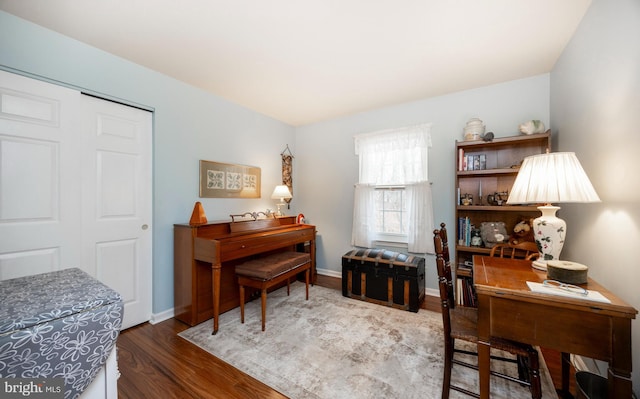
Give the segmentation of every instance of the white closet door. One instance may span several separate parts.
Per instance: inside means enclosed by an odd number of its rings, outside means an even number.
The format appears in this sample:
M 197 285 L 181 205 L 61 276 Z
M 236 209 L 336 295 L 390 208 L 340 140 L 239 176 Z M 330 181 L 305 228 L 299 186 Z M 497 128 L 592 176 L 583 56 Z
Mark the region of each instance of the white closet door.
M 82 230 L 83 264 L 92 267 L 88 272 L 123 295 L 125 306 L 123 326 L 127 327 L 149 320 L 151 315 L 151 250 L 152 246 L 151 149 L 152 116 L 150 112 L 82 95 L 84 113 L 82 134 L 83 174 L 82 195 L 83 203 L 93 205 L 83 207 Z
M 81 248 L 79 244 L 81 233 L 81 207 L 80 176 L 81 164 L 75 116 L 80 96 L 78 92 L 5 72 L 0 71 L 0 279 L 7 279 L 57 270 L 65 268 L 81 266 Z
M 79 267 L 120 293 L 125 301 L 124 329 L 148 320 L 151 314 L 152 245 L 151 224 L 152 207 L 151 188 L 151 161 L 152 113 L 82 95 L 76 91 L 0 71 L 0 88 L 2 95 L 0 106 L 0 277 L 4 279 L 72 267 Z

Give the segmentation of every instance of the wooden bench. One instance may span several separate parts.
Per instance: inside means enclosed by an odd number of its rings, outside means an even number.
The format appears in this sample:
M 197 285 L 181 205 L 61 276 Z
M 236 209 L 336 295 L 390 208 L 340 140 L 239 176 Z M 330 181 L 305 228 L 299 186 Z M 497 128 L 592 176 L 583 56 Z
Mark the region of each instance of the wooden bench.
M 306 253 L 289 251 L 272 254 L 245 262 L 236 266 L 235 271 L 238 278 L 240 299 L 241 321 L 244 324 L 244 315 L 245 287 L 251 287 L 261 290 L 262 331 L 265 331 L 266 304 L 267 292 L 269 288 L 286 280 L 287 282 L 287 295 L 289 295 L 290 285 L 290 278 L 305 270 L 306 300 L 308 300 L 309 294 L 309 282 L 311 263 L 311 259 L 310 254 Z

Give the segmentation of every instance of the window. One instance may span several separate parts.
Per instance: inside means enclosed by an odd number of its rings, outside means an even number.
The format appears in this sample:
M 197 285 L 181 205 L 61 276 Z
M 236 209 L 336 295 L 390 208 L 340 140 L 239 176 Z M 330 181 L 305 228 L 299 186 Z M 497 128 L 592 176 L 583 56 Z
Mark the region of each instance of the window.
M 375 232 L 375 240 L 397 242 L 407 242 L 408 213 L 407 210 L 406 198 L 404 186 L 396 187 L 376 187 L 374 194 L 375 224 L 374 232 Z
M 433 230 L 433 222 L 430 186 L 427 177 L 427 157 L 430 144 L 430 124 L 420 125 L 355 136 L 355 151 L 359 158 L 359 182 L 356 186 L 354 206 L 352 245 L 370 247 L 375 240 L 400 242 L 408 243 L 409 252 L 433 252 L 433 245 L 429 238 L 429 232 Z

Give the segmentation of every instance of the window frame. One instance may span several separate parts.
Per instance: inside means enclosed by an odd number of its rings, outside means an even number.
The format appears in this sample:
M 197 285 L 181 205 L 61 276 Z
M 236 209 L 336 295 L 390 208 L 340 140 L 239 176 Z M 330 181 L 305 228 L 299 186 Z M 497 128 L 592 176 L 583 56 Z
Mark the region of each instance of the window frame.
M 403 191 L 403 201 L 405 206 L 400 210 L 401 214 L 401 221 L 405 231 L 404 233 L 395 233 L 380 231 L 372 231 L 372 239 L 378 242 L 386 242 L 404 244 L 408 244 L 408 235 L 407 230 L 409 227 L 410 220 L 408 220 L 410 215 L 406 205 L 406 185 L 402 184 L 396 184 L 394 185 L 376 185 L 374 190 L 383 190 L 390 191 L 399 190 Z M 376 206 L 375 212 L 384 212 L 384 210 L 378 209 Z M 405 224 L 402 221 L 407 219 Z

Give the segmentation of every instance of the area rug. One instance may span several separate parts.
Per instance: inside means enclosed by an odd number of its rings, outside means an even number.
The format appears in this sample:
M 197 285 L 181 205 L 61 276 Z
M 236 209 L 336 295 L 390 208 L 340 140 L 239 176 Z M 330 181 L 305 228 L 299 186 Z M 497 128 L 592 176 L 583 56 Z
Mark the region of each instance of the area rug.
M 245 311 L 245 324 L 240 324 L 239 308 L 220 315 L 218 334 L 211 336 L 212 320 L 207 321 L 180 333 L 182 337 L 287 396 L 292 399 L 379 398 L 440 398 L 443 373 L 443 341 L 441 314 L 421 309 L 417 314 L 344 297 L 337 290 L 316 286 L 310 287 L 310 299 L 304 300 L 304 283 L 292 283 L 290 297 L 283 288 L 269 294 L 267 302 L 266 331 L 261 332 L 260 301 L 255 300 L 247 304 Z M 508 399 L 531 398 L 529 390 L 519 384 L 491 377 L 491 397 Z M 453 383 L 477 392 L 478 381 L 477 372 L 464 367 L 454 366 L 452 377 Z M 544 361 L 541 365 L 543 398 L 557 398 Z M 491 366 L 501 371 L 516 373 L 514 366 L 501 363 Z M 463 398 L 457 392 L 451 391 L 451 398 Z

